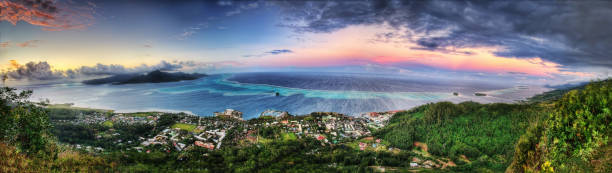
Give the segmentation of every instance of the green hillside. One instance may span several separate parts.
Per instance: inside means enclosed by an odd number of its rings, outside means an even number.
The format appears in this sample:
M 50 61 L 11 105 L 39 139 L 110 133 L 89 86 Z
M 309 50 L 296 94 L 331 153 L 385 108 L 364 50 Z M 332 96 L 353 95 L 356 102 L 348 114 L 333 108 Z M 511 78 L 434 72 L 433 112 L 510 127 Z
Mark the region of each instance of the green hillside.
M 553 171 L 562 172 L 609 172 L 612 168 L 612 163 L 609 157 L 612 153 L 609 141 L 612 134 L 612 80 L 606 80 L 587 84 L 583 89 L 571 90 L 558 100 L 552 103 L 551 108 L 544 121 L 540 121 L 531 125 L 525 134 L 521 137 L 516 146 L 513 164 L 507 169 L 512 172 Z
M 541 94 L 531 99 L 532 103 L 522 104 L 481 104 L 470 102 L 455 104 L 448 102 L 431 103 L 408 111 L 397 113 L 390 121 L 388 126 L 377 133 L 378 136 L 390 142 L 392 146 L 408 149 L 414 148 L 414 142 L 423 142 L 428 146 L 429 152 L 435 156 L 452 158 L 459 165 L 452 170 L 461 171 L 487 170 L 499 172 L 504 171 L 509 165 L 508 172 L 550 171 L 555 169 L 562 172 L 588 172 L 606 170 L 612 170 L 612 163 L 608 157 L 612 154 L 608 143 L 612 124 L 610 111 L 612 106 L 612 80 L 604 80 L 569 89 L 557 90 Z M 464 157 L 472 161 L 467 163 L 462 161 Z
M 464 102 L 457 105 L 446 101 L 421 106 L 412 110 L 395 114 L 385 128 L 378 132 L 377 136 L 389 141 L 391 145 L 404 149 L 413 149 L 415 141 L 427 144 L 429 153 L 438 157 L 447 157 L 459 165 L 453 169 L 457 171 L 469 171 L 477 168 L 495 171 L 504 171 L 512 160 L 515 143 L 529 125 L 540 120 L 546 112 L 547 109 L 538 105 L 528 104 L 505 104 L 501 103 L 487 104 L 481 104 L 473 102 Z M 466 157 L 470 162 L 464 161 Z

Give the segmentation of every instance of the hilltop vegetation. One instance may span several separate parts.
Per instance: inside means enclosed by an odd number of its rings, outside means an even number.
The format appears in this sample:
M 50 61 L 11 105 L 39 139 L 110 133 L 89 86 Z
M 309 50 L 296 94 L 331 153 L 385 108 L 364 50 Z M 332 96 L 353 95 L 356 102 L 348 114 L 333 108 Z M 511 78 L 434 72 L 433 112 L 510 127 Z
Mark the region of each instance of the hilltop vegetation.
M 509 170 L 518 172 L 545 171 L 576 172 L 607 172 L 612 169 L 612 164 L 609 157 L 612 153 L 609 141 L 612 134 L 612 80 L 608 80 L 589 83 L 580 90 L 572 90 L 563 95 L 559 100 L 541 103 L 550 105 L 551 112 L 546 116 L 544 121 L 539 121 L 532 124 L 518 142 L 515 151 L 514 161 Z
M 49 172 L 52 170 L 58 172 L 88 172 L 96 169 L 102 167 L 108 168 L 112 167 L 104 159 L 97 157 L 72 151 L 65 148 L 58 144 L 51 133 L 52 126 L 49 119 L 44 103 L 33 103 L 26 100 L 33 93 L 30 91 L 24 91 L 18 92 L 13 88 L 1 87 L 0 92 L 0 159 L 0 172 Z
M 556 171 L 567 172 L 588 172 L 612 170 L 611 155 L 609 140 L 611 135 L 612 119 L 610 112 L 612 108 L 612 80 L 604 80 L 569 89 L 556 90 L 542 94 L 530 99 L 531 103 L 519 104 L 505 104 L 501 103 L 485 104 L 466 102 L 455 104 L 448 102 L 441 102 L 424 105 L 411 110 L 395 114 L 385 128 L 378 131 L 377 135 L 390 142 L 392 146 L 396 146 L 405 149 L 415 149 L 414 142 L 424 142 L 428 147 L 429 153 L 441 157 L 448 157 L 459 164 L 452 170 L 463 171 L 483 171 L 487 170 L 501 172 L 507 169 L 510 172 Z M 472 161 L 465 164 L 465 158 Z
M 498 103 L 490 104 L 481 104 L 473 102 L 465 102 L 458 104 L 447 102 L 439 102 L 421 106 L 408 111 L 398 113 L 394 115 L 387 126 L 379 131 L 376 135 L 390 142 L 391 146 L 396 146 L 402 149 L 413 149 L 415 141 L 427 144 L 428 152 L 435 156 L 451 158 L 458 166 L 454 170 L 470 171 L 474 168 L 488 169 L 495 171 L 504 171 L 511 161 L 514 150 L 514 142 L 524 133 L 524 129 L 532 122 L 537 121 L 538 117 L 542 117 L 541 107 L 535 105 Z M 468 164 L 465 159 L 472 160 Z

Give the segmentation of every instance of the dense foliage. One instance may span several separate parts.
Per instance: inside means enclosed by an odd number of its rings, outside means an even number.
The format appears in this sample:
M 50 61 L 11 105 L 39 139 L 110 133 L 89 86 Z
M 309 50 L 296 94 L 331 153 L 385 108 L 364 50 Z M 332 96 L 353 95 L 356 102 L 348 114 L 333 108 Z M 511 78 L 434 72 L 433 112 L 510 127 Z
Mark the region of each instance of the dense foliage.
M 26 100 L 33 93 L 30 91 L 24 91 L 18 92 L 13 88 L 4 87 L 0 89 L 0 140 L 5 143 L 10 143 L 15 145 L 19 151 L 22 151 L 29 154 L 44 157 L 50 156 L 52 154 L 46 152 L 49 146 L 49 130 L 51 126 L 49 122 L 49 118 L 42 107 Z
M 52 126 L 49 122 L 49 117 L 43 103 L 33 103 L 27 100 L 33 92 L 29 91 L 18 91 L 13 88 L 4 87 L 0 89 L 0 159 L 0 172 L 50 172 L 51 169 L 57 172 L 89 172 L 98 168 L 112 168 L 112 166 L 102 158 L 67 150 L 57 145 L 50 132 Z
M 424 120 L 429 124 L 435 124 L 439 125 L 439 124 L 447 122 L 449 119 L 462 113 L 463 110 L 458 106 L 450 102 L 440 102 L 433 104 L 429 105 L 429 108 L 425 110 L 425 115 Z
M 414 155 L 407 151 L 396 153 L 386 152 L 360 151 L 345 145 L 323 147 L 320 142 L 312 138 L 294 139 L 280 138 L 270 138 L 270 142 L 236 147 L 227 147 L 220 150 L 209 150 L 198 147 L 189 148 L 183 153 L 152 149 L 152 153 L 141 153 L 133 151 L 110 153 L 107 157 L 114 162 L 119 163 L 117 170 L 132 172 L 147 172 L 154 170 L 165 172 L 340 172 L 372 172 L 371 166 L 409 167 L 409 161 Z
M 477 161 L 456 168 L 465 171 L 469 170 L 473 167 L 479 167 L 478 165 L 502 172 L 511 162 L 515 142 L 524 131 L 530 121 L 535 121 L 542 110 L 537 105 L 496 103 L 492 104 L 481 104 L 473 102 L 465 102 L 458 104 L 447 102 L 440 102 L 422 106 L 409 111 L 397 113 L 390 121 L 388 126 L 380 131 L 377 135 L 390 142 L 394 146 L 404 149 L 413 149 L 413 143 L 419 141 L 428 145 L 429 153 L 439 156 L 449 157 L 456 161 L 460 162 L 462 155 L 466 156 L 468 159 Z
M 566 90 L 566 93 L 559 93 L 563 96 L 549 96 L 560 99 L 553 101 L 543 102 L 542 105 L 548 105 L 551 111 L 547 115 L 542 117 L 542 120 L 532 124 L 525 134 L 520 138 L 516 147 L 515 152 L 514 162 L 509 169 L 516 172 L 531 171 L 538 171 L 583 172 L 607 172 L 612 169 L 608 156 L 612 153 L 609 142 L 609 137 L 612 133 L 611 129 L 612 125 L 612 116 L 610 112 L 612 108 L 612 80 L 605 80 L 603 81 L 593 82 L 574 90 Z M 597 164 L 603 161 L 608 161 L 608 164 Z
M 573 158 L 577 158 L 586 161 L 591 159 L 596 149 L 603 145 L 607 144 L 612 124 L 612 82 L 596 82 L 589 84 L 582 90 L 572 90 L 562 97 L 555 105 L 555 111 L 551 113 L 547 123 L 548 127 L 546 133 L 550 151 L 548 157 L 554 166 L 558 166 L 563 169 L 568 159 Z

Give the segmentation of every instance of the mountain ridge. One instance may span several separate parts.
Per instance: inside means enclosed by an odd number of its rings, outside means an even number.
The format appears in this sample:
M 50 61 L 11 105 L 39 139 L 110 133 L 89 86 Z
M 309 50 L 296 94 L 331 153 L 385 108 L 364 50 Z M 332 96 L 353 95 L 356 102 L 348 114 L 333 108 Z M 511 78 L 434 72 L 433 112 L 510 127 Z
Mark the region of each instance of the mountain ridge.
M 138 74 L 134 73 L 128 74 L 121 74 L 115 75 L 108 77 L 89 80 L 82 81 L 82 83 L 90 85 L 106 84 L 110 84 L 119 85 L 126 84 L 149 83 L 155 83 L 176 82 L 186 80 L 193 80 L 208 76 L 206 74 L 194 73 L 188 74 L 190 73 L 176 72 L 173 73 L 169 72 L 164 72 L 160 70 L 155 70 L 144 74 Z

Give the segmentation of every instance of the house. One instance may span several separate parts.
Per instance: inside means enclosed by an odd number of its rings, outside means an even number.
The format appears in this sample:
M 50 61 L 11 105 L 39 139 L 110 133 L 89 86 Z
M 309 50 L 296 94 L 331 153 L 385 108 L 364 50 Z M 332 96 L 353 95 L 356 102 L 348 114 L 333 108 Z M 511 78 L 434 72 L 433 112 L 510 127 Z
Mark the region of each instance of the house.
M 167 138 L 167 136 L 159 135 L 158 135 L 154 137 L 155 141 L 165 141 Z
M 288 112 L 284 111 L 280 111 L 272 110 L 268 109 L 260 114 L 260 117 L 264 116 L 268 116 L 275 117 L 277 119 L 287 119 L 288 115 L 289 116 Z
M 371 117 L 378 117 L 379 115 L 379 113 L 375 112 L 370 112 L 369 115 Z
M 207 136 L 205 132 L 203 133 L 202 133 L 199 135 L 194 135 L 194 139 L 195 138 L 199 140 L 206 141 L 207 140 Z M 205 137 L 202 137 L 203 136 Z
M 318 135 L 317 138 L 317 140 L 322 140 L 326 139 L 326 137 L 322 135 Z
M 175 147 L 177 151 L 182 151 L 182 150 L 186 145 L 182 143 L 173 142 L 173 146 Z
M 362 142 L 359 143 L 360 150 L 365 150 L 365 149 L 367 146 L 367 144 Z
M 414 168 L 417 167 L 418 167 L 418 163 L 412 162 L 410 163 L 410 167 Z
M 242 116 L 243 114 L 242 112 L 234 110 L 235 109 L 227 109 L 223 112 L 214 112 L 214 115 L 217 116 L 225 116 L 241 120 L 243 120 Z
M 195 141 L 194 145 L 195 144 L 197 146 L 205 148 L 212 150 L 216 147 L 211 143 L 207 142 Z

